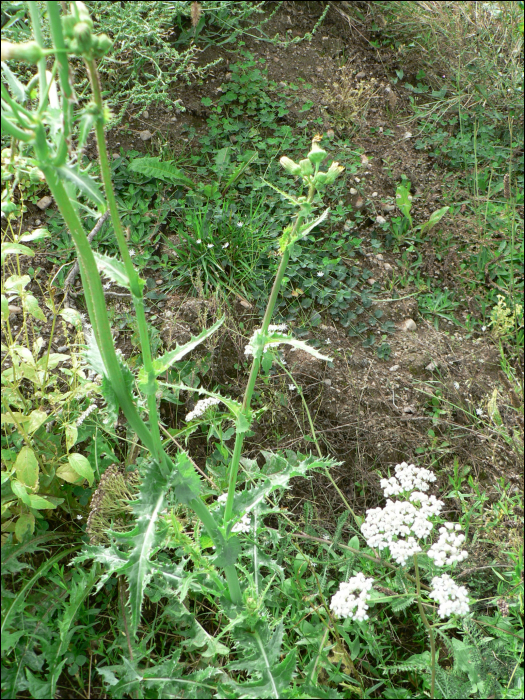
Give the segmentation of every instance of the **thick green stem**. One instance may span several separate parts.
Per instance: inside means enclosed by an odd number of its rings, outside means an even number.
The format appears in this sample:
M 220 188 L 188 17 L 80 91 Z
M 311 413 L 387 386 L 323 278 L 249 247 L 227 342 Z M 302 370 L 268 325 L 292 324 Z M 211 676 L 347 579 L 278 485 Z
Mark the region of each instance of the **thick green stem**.
M 431 651 L 431 683 L 430 698 L 435 699 L 435 687 L 436 665 L 436 651 L 434 633 L 433 629 L 428 620 L 421 599 L 421 587 L 419 569 L 418 565 L 417 554 L 413 555 L 414 560 L 417 597 L 417 603 L 421 618 L 429 634 Z
M 244 440 L 244 433 L 237 432 L 235 442 L 229 474 L 228 489 L 228 494 L 225 509 L 224 522 L 228 524 L 232 515 L 234 495 L 235 491 L 240 459 Z M 262 323 L 261 331 L 264 335 L 268 330 L 290 255 L 290 246 L 288 246 L 283 253 L 275 279 Z M 248 414 L 252 397 L 260 367 L 261 357 L 254 356 L 250 373 L 243 401 L 243 410 Z M 293 225 L 290 238 L 292 240 L 305 215 L 299 213 Z M 309 189 L 307 202 L 311 203 L 315 194 L 315 188 L 312 184 Z

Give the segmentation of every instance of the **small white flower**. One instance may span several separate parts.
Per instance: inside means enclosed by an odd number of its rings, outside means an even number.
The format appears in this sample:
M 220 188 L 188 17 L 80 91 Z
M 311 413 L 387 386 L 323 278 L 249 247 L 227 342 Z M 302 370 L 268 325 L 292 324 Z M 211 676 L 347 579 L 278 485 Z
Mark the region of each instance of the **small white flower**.
M 83 518 L 84 517 L 80 514 L 77 514 L 76 519 L 78 520 L 82 520 Z
M 371 597 L 369 592 L 373 585 L 374 579 L 365 577 L 363 573 L 359 573 L 354 577 L 350 578 L 348 582 L 344 582 L 340 584 L 339 589 L 332 598 L 330 608 L 334 613 L 338 617 L 355 619 L 357 621 L 363 621 L 369 618 L 367 612 L 369 606 L 366 603 Z
M 197 239 L 196 242 L 198 244 L 199 244 L 203 241 L 201 239 Z
M 459 390 L 460 386 L 458 382 L 456 380 L 453 385 L 456 390 Z
M 244 223 L 242 222 L 237 222 L 237 226 L 240 228 L 241 227 L 243 227 Z
M 111 286 L 111 282 L 106 282 L 108 283 L 103 284 L 103 289 L 105 290 L 109 290 Z
M 320 278 L 324 276 L 324 273 L 322 271 L 318 271 L 320 272 L 317 272 L 317 276 L 320 277 Z
M 229 243 L 228 241 L 227 243 L 226 243 L 221 247 L 224 249 L 228 248 L 230 244 Z
M 465 615 L 469 613 L 468 596 L 468 592 L 466 588 L 462 586 L 458 586 L 446 573 L 440 577 L 433 577 L 431 584 L 433 589 L 429 596 L 440 604 L 438 610 L 439 617 L 447 617 L 454 614 L 461 615 Z
M 481 330 L 484 332 L 486 331 L 487 327 L 488 326 L 483 325 Z
M 242 516 L 241 520 L 235 524 L 232 528 L 232 532 L 241 532 L 248 533 L 250 530 L 251 522 L 251 516 L 249 513 Z
M 132 249 L 130 249 L 129 252 L 130 256 L 132 257 L 136 255 L 136 252 Z
M 329 338 L 328 337 L 325 341 L 326 344 L 331 344 L 331 339 Z
M 219 404 L 221 400 L 211 397 L 206 398 L 198 401 L 193 410 L 188 414 L 187 414 L 185 419 L 187 423 L 200 416 L 211 406 Z
M 378 193 L 377 192 L 373 192 L 371 196 L 373 197 L 377 197 L 378 195 Z
M 207 243 L 207 248 L 210 249 L 214 247 L 214 244 L 210 244 L 212 243 L 208 244 Z
M 76 423 L 76 427 L 79 427 L 90 414 L 98 408 L 96 404 L 91 404 L 78 418 Z
M 289 383 L 288 388 L 290 391 L 294 391 L 296 390 L 296 386 L 294 384 L 290 384 Z
M 450 565 L 456 562 L 460 562 L 468 557 L 467 551 L 459 549 L 465 540 L 465 535 L 460 534 L 461 529 L 461 525 L 457 523 L 446 522 L 444 526 L 440 528 L 440 538 L 427 552 L 428 556 L 434 560 L 436 566 L 440 567 L 446 564 Z
M 477 416 L 483 416 L 484 414 L 483 415 L 483 410 L 480 408 L 476 408 L 476 412 Z

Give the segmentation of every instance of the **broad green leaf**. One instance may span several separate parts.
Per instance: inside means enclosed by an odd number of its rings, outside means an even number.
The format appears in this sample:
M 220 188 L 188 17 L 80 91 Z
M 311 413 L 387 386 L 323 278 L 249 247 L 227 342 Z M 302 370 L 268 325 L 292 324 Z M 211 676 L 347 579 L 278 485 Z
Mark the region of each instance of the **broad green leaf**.
M 69 483 L 80 484 L 85 479 L 77 473 L 69 464 L 64 464 L 57 468 L 56 472 L 56 476 L 60 478 Z
M 15 534 L 18 540 L 18 541 L 22 541 L 27 533 L 31 534 L 34 532 L 35 522 L 35 516 L 31 513 L 22 513 L 18 518 L 15 525 Z
M 428 229 L 429 230 L 438 223 L 449 210 L 451 208 L 448 206 L 446 206 L 434 212 L 433 212 L 428 221 L 421 226 L 421 233 Z
M 71 308 L 66 308 L 59 312 L 59 314 L 64 320 L 77 328 L 82 328 L 82 322 L 80 312 L 75 309 Z
M 145 157 L 136 159 L 130 162 L 129 168 L 131 171 L 140 173 L 153 178 L 159 179 L 166 182 L 174 184 L 182 184 L 191 189 L 195 188 L 193 181 L 186 176 L 183 171 L 172 164 L 172 161 L 162 161 L 157 157 Z
M 70 453 L 68 456 L 68 461 L 71 468 L 88 481 L 89 485 L 91 486 L 94 480 L 94 473 L 92 468 L 87 458 L 79 453 Z
M 47 412 L 36 409 L 32 411 L 29 415 L 29 421 L 25 427 L 26 431 L 30 434 L 36 431 L 48 418 Z
M 51 236 L 50 232 L 45 228 L 38 228 L 29 233 L 24 234 L 20 237 L 20 241 L 27 242 L 38 240 L 45 238 L 50 238 Z
M 57 168 L 58 174 L 73 184 L 93 202 L 99 206 L 104 212 L 106 208 L 106 203 L 105 198 L 97 182 L 91 176 L 84 172 L 79 172 L 78 167 L 74 167 L 67 165 L 62 165 Z
M 16 479 L 11 479 L 10 484 L 13 494 L 19 498 L 24 504 L 28 505 L 30 504 L 29 495 L 26 488 L 23 483 L 22 483 Z
M 37 365 L 38 369 L 42 369 L 46 366 L 48 371 L 49 370 L 56 368 L 60 362 L 65 361 L 70 359 L 70 356 L 62 353 L 50 353 L 49 357 L 44 356 L 38 360 Z
M 1 261 L 2 265 L 3 265 L 8 255 L 16 254 L 21 255 L 34 256 L 34 251 L 28 247 L 18 243 L 11 242 L 9 243 L 2 244 L 1 249 Z
M 20 276 L 16 275 L 13 275 L 5 280 L 4 286 L 6 291 L 16 291 L 20 294 L 22 293 L 26 286 L 30 283 L 31 279 L 28 275 L 24 275 Z
M 78 428 L 74 425 L 68 424 L 65 429 L 66 443 L 66 447 L 69 451 L 75 444 L 77 440 L 78 436 Z
M 104 274 L 117 284 L 127 289 L 130 289 L 130 282 L 124 264 L 118 259 L 94 251 L 93 254 L 94 255 L 98 270 Z
M 34 365 L 34 360 L 32 352 L 27 348 L 23 346 L 18 345 L 14 345 L 9 349 L 17 355 L 23 360 L 30 365 Z
M 46 318 L 39 306 L 37 299 L 30 293 L 27 293 L 22 296 L 22 305 L 26 312 L 38 320 L 45 322 Z
M 18 455 L 14 467 L 19 481 L 31 490 L 35 490 L 38 486 L 39 466 L 34 451 L 30 448 L 26 446 L 23 446 Z

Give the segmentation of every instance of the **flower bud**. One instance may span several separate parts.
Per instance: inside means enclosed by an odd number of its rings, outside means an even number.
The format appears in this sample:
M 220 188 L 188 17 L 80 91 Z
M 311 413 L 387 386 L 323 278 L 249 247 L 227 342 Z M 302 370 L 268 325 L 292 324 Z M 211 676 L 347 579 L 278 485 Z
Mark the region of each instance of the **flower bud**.
M 303 177 L 309 175 L 313 174 L 313 170 L 312 165 L 309 159 L 302 159 L 299 163 L 300 169 L 300 173 Z
M 92 48 L 94 57 L 99 59 L 106 55 L 113 45 L 113 42 L 110 37 L 106 34 L 102 34 L 93 37 L 93 44 Z
M 27 62 L 31 64 L 35 64 L 46 55 L 38 43 L 34 41 L 22 43 L 19 44 L 1 41 L 1 61 L 12 60 L 18 60 Z
M 76 8 L 78 12 L 78 16 L 80 20 L 80 22 L 89 24 L 91 30 L 93 27 L 93 23 L 88 10 L 84 2 L 76 1 Z
M 286 171 L 295 176 L 301 175 L 301 169 L 299 165 L 289 158 L 283 155 L 280 160 L 280 164 Z
M 320 148 L 315 139 L 314 139 L 312 144 L 312 148 L 308 155 L 308 159 L 314 164 L 319 164 L 323 161 L 327 154 L 327 152 Z
M 73 38 L 73 34 L 74 28 L 77 22 L 76 18 L 72 14 L 66 15 L 61 18 L 63 31 L 65 37 L 71 39 Z
M 326 184 L 327 180 L 327 173 L 322 172 L 318 172 L 315 176 L 314 180 L 314 184 L 318 186 L 318 185 L 322 185 Z
M 41 170 L 37 167 L 33 167 L 29 172 L 29 177 L 32 183 L 38 183 L 44 181 L 45 181 L 45 177 Z
M 344 166 L 340 166 L 338 162 L 333 162 L 328 170 L 326 174 L 326 178 L 325 182 L 327 185 L 332 184 L 335 180 L 344 170 Z
M 92 42 L 92 37 L 91 30 L 89 26 L 86 22 L 80 22 L 75 25 L 74 30 L 74 37 L 76 38 L 79 48 L 82 53 L 87 52 L 91 48 Z

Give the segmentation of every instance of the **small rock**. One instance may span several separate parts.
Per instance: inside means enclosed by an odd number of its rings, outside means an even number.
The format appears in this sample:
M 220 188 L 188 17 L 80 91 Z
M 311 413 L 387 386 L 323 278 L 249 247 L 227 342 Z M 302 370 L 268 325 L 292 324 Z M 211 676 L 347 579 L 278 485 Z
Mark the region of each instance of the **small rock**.
M 382 207 L 385 212 L 390 212 L 394 210 L 395 208 L 395 206 L 391 204 L 382 204 Z
M 381 125 L 379 128 L 379 133 L 383 133 L 383 128 Z
M 379 215 L 376 218 L 376 223 L 380 224 L 381 225 L 386 223 L 386 219 L 383 216 Z
M 403 331 L 409 331 L 414 332 L 417 330 L 417 326 L 415 322 L 411 319 L 409 318 L 400 324 L 399 328 Z
M 412 133 L 408 131 L 403 135 L 403 138 L 406 140 L 411 138 L 412 137 Z
M 52 197 L 48 196 L 43 196 L 36 204 L 36 205 L 39 209 L 44 210 L 48 208 L 51 204 L 53 200 L 52 201 Z
M 357 177 L 354 178 L 355 182 L 359 183 L 360 181 L 361 180 Z
M 69 349 L 67 345 L 62 345 L 57 348 L 57 351 L 60 353 L 64 353 Z
M 276 57 L 275 58 L 274 56 L 273 61 L 277 63 L 280 62 L 280 58 Z
M 231 72 L 227 72 L 225 76 L 225 79 L 228 80 L 231 78 L 232 74 Z
M 287 83 L 283 81 L 281 81 L 280 80 L 279 85 L 283 87 L 287 87 Z
M 175 123 L 173 122 L 177 122 L 177 117 L 172 117 L 170 120 L 170 122 Z
M 331 383 L 332 385 L 331 379 L 327 378 L 328 379 L 324 379 L 323 382 L 326 386 L 331 386 Z
M 389 271 L 392 272 L 393 270 L 393 266 L 388 263 L 384 263 L 383 267 L 385 271 Z
M 141 140 L 146 141 L 151 139 L 152 137 L 152 135 L 150 131 L 149 130 L 145 130 L 138 133 Z
M 383 260 L 383 256 L 382 254 L 378 254 L 375 256 L 377 260 L 381 261 Z
M 18 306 L 9 304 L 8 307 L 9 314 L 18 314 L 22 312 L 22 308 Z
M 146 109 L 142 114 L 142 117 L 146 119 L 150 118 L 149 117 L 149 113 Z
M 355 195 L 357 194 L 357 190 L 354 188 L 350 188 L 349 192 L 350 192 L 351 195 Z
M 112 155 L 112 159 L 115 160 L 119 158 L 119 154 L 117 153 L 113 153 Z
M 332 139 L 335 137 L 335 133 L 333 129 L 328 129 L 326 133 L 326 136 L 331 139 Z
M 438 369 L 439 365 L 433 360 L 424 368 L 428 371 L 432 372 Z
M 391 372 L 394 372 L 398 370 L 400 367 L 400 366 L 396 364 L 389 368 L 390 373 Z
M 378 193 L 377 192 L 373 192 L 371 196 L 373 197 L 377 197 L 378 195 Z
M 412 406 L 406 406 L 403 408 L 403 412 L 406 414 L 415 414 L 416 412 L 415 408 Z
M 251 309 L 252 307 L 252 305 L 248 302 L 244 300 L 241 300 L 240 302 L 241 306 L 242 306 L 247 309 Z
M 366 73 L 364 71 L 360 71 L 360 72 L 356 74 L 355 78 L 357 79 L 355 80 L 361 80 L 365 78 L 366 77 Z
M 35 225 L 38 226 L 40 226 L 42 222 L 40 219 L 36 219 L 35 221 Z
M 369 161 L 368 157 L 364 154 L 363 153 L 360 157 L 362 166 L 363 165 L 368 165 Z
M 155 284 L 159 285 L 163 283 L 163 280 L 162 279 L 158 279 L 154 281 L 157 283 Z
M 371 286 L 372 286 L 376 283 L 376 279 L 372 277 L 370 277 L 367 281 L 367 283 Z

